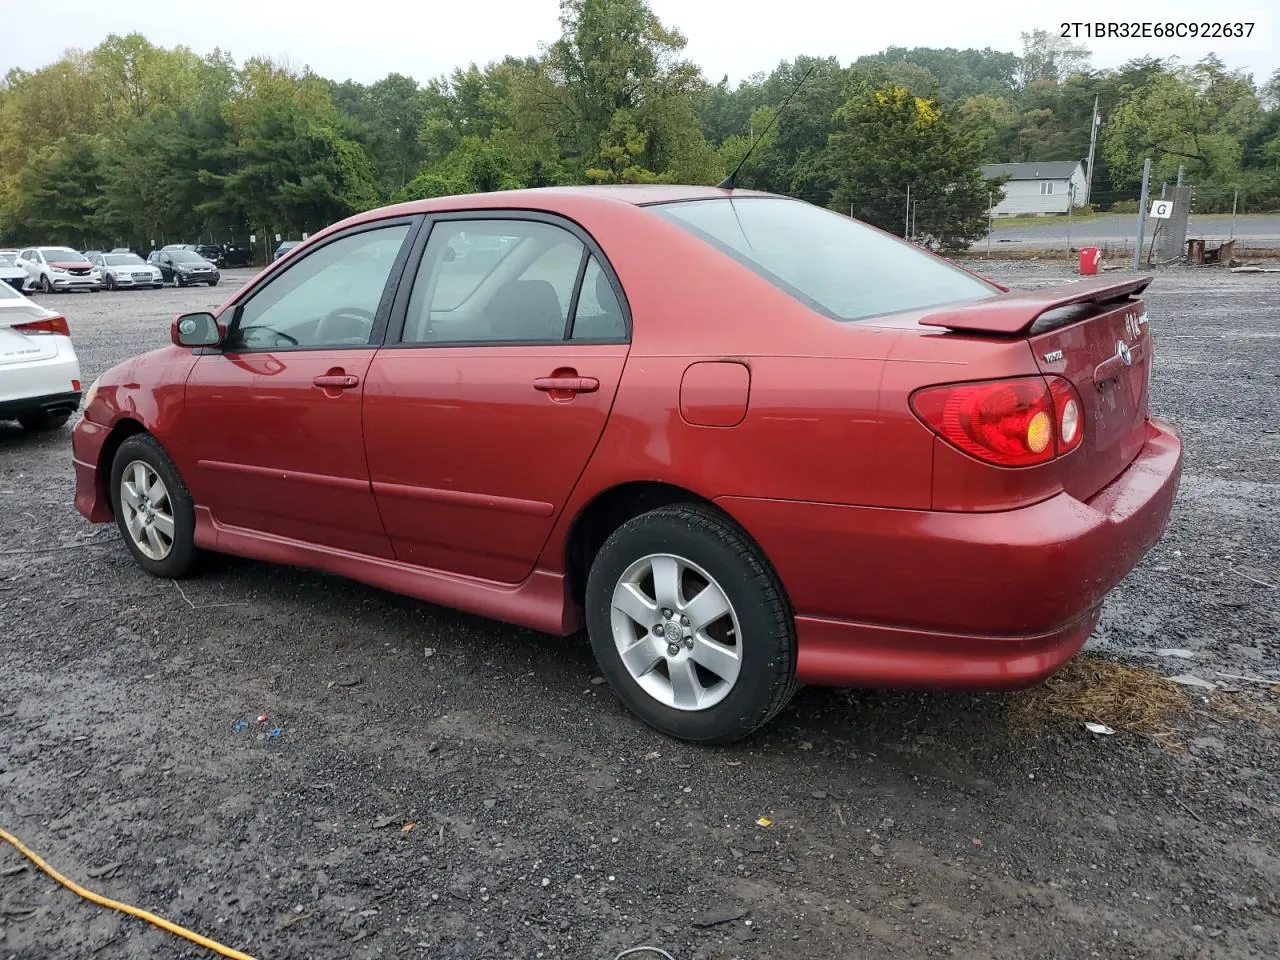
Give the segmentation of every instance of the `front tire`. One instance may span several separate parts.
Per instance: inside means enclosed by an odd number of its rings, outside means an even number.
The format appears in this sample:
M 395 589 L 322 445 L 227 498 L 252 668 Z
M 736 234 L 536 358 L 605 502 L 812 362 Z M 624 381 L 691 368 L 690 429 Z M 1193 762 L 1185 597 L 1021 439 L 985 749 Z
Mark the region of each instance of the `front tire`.
M 703 744 L 723 744 L 742 739 L 768 722 L 784 707 L 796 689 L 796 646 L 794 620 L 776 575 L 758 549 L 735 524 L 716 511 L 692 504 L 663 507 L 632 519 L 615 530 L 596 555 L 587 579 L 586 623 L 598 665 L 621 701 L 649 726 L 672 737 Z
M 45 432 L 58 429 L 65 425 L 71 416 L 71 411 L 66 410 L 56 411 L 39 410 L 28 413 L 21 414 L 17 417 L 19 424 L 26 430 L 32 432 Z
M 113 461 L 110 479 L 110 494 L 118 528 L 131 554 L 142 569 L 156 577 L 179 579 L 190 573 L 199 554 L 194 543 L 194 504 L 182 478 L 161 444 L 151 435 L 143 433 L 131 436 L 122 443 Z
M 44 294 L 51 295 L 56 291 L 48 275 L 44 275 L 41 277 L 40 288 Z

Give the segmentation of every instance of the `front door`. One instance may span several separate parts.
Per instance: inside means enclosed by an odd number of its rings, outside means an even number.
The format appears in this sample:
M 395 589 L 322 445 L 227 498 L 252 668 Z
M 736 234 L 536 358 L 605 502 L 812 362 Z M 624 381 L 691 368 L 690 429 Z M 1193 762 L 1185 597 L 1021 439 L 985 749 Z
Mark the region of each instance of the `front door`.
M 392 554 L 373 499 L 364 452 L 361 405 L 371 361 L 384 333 L 394 290 L 415 223 L 412 218 L 360 227 L 331 239 L 288 266 L 223 315 L 233 318 L 224 347 L 199 358 L 187 380 L 183 430 L 194 441 L 184 445 L 192 462 L 179 465 L 197 504 L 208 506 L 219 523 L 353 552 L 388 557 Z
M 409 291 L 400 294 L 388 344 L 374 357 L 365 393 L 365 440 L 374 494 L 398 560 L 511 584 L 527 577 L 596 445 L 607 420 L 629 348 L 629 327 L 612 273 L 585 236 L 566 224 L 486 213 L 486 217 L 436 221 Z

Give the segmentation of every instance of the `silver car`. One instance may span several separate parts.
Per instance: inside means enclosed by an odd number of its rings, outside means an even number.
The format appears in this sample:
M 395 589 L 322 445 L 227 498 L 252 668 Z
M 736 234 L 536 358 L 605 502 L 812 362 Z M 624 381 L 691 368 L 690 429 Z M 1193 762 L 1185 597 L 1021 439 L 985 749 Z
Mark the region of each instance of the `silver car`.
M 130 252 L 113 252 L 107 253 L 96 252 L 88 255 L 88 259 L 99 267 L 104 286 L 109 290 L 143 287 L 160 288 L 164 283 L 163 276 L 160 270 L 150 265 L 139 256 Z

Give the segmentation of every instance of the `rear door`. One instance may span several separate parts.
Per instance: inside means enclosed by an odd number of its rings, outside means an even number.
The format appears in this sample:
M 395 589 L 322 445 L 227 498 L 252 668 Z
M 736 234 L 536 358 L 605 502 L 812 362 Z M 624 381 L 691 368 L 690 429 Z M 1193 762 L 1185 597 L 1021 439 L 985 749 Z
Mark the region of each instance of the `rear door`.
M 388 345 L 378 351 L 369 371 L 364 403 L 365 444 L 374 495 L 398 560 L 511 584 L 528 576 L 605 426 L 629 348 L 629 319 L 620 288 L 600 249 L 578 227 L 551 217 L 487 211 L 483 216 L 440 218 L 434 223 L 419 260 L 412 256 L 397 302 Z

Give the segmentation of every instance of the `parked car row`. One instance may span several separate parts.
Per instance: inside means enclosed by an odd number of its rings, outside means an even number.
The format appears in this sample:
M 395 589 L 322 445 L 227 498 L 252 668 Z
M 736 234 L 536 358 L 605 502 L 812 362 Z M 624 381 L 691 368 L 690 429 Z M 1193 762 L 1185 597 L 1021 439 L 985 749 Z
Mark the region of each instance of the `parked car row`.
M 13 250 L 0 250 L 0 280 L 18 292 L 39 292 L 48 294 L 81 290 L 93 292 L 144 287 L 157 288 L 167 284 L 182 287 L 197 283 L 215 286 L 221 278 L 218 266 L 192 250 L 181 248 L 152 251 L 146 260 L 123 247 L 108 252 L 98 251 L 80 252 L 68 247 L 48 246 Z

